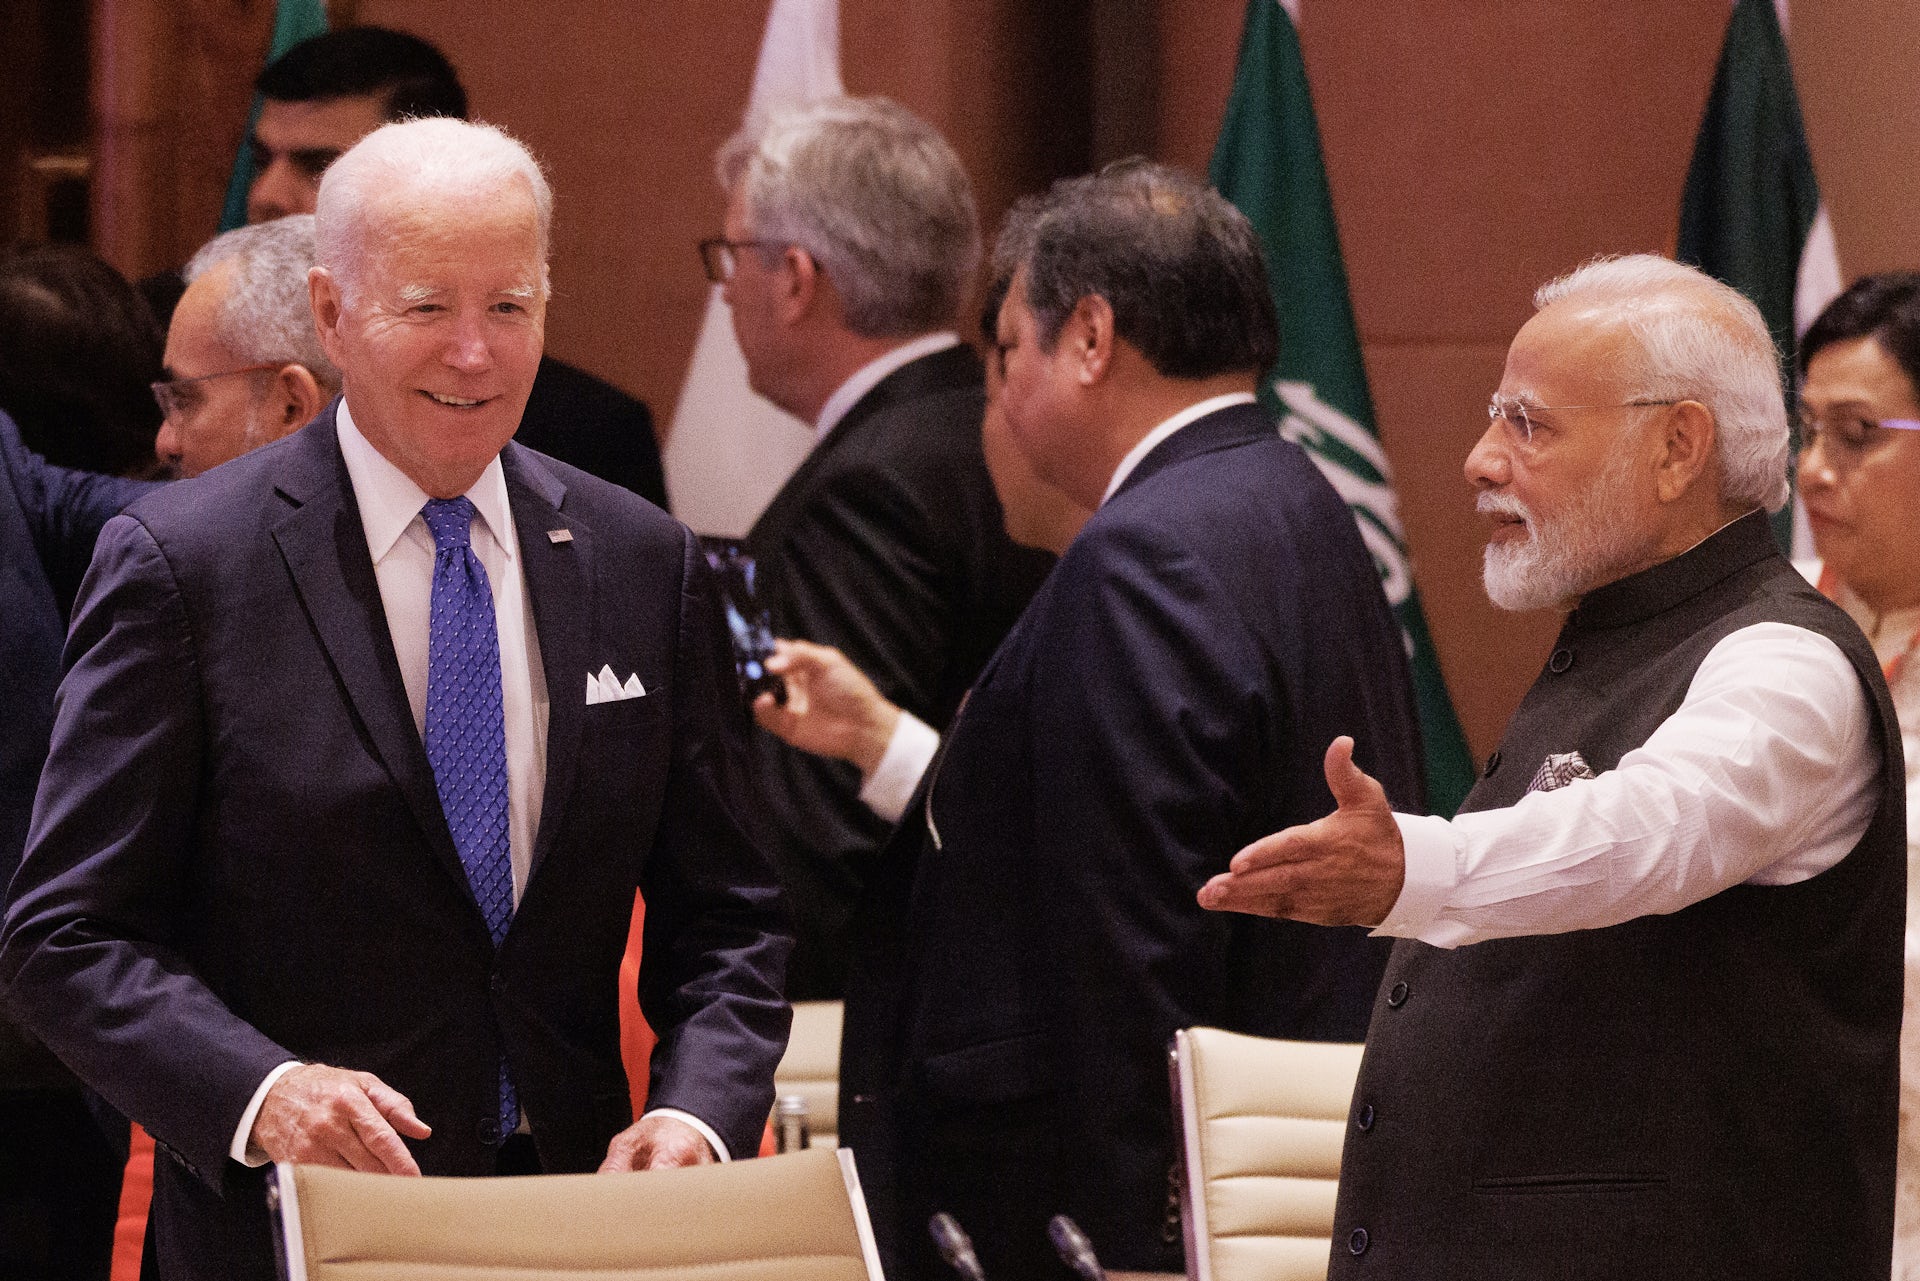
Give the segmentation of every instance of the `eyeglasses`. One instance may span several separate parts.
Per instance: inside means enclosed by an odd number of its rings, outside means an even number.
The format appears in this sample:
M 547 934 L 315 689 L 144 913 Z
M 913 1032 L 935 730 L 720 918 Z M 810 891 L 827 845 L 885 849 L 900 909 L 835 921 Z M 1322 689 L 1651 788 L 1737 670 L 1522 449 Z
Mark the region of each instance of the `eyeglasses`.
M 1845 466 L 1856 461 L 1889 430 L 1920 431 L 1920 419 L 1895 418 L 1873 419 L 1857 413 L 1842 413 L 1819 416 L 1802 406 L 1798 414 L 1802 450 L 1808 452 L 1821 445 L 1829 464 Z
M 706 277 L 712 283 L 723 284 L 729 281 L 735 273 L 739 250 L 749 248 L 772 247 L 785 243 L 753 239 L 743 240 L 731 240 L 724 238 L 708 238 L 697 243 Z
M 1520 444 L 1531 444 L 1537 426 L 1530 415 L 1548 412 L 1612 409 L 1670 406 L 1682 402 L 1675 399 L 1642 399 L 1614 404 L 1600 404 L 1549 406 L 1528 403 L 1517 397 L 1495 394 L 1490 400 L 1488 407 L 1489 422 L 1502 422 Z
M 279 363 L 261 363 L 193 378 L 150 383 L 151 391 L 165 418 L 171 418 L 192 408 L 198 395 L 199 385 L 219 379 L 276 370 L 282 367 Z

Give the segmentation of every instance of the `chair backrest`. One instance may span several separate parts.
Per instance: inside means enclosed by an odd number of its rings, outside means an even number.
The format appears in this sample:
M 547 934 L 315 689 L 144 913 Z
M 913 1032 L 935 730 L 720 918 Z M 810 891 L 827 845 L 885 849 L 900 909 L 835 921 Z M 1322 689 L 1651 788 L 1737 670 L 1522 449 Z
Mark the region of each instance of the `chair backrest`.
M 793 1006 L 793 1019 L 787 1049 L 774 1074 L 777 1096 L 799 1095 L 807 1100 L 811 1147 L 835 1147 L 837 1142 L 837 1111 L 843 1003 L 838 1001 L 796 1002 Z
M 270 1185 L 283 1281 L 571 1281 L 685 1281 L 883 1281 L 851 1152 L 821 1150 L 675 1171 L 505 1178 L 405 1178 L 308 1166 L 278 1165 Z
M 1328 1267 L 1338 1173 L 1351 1099 L 1363 1047 L 1357 1044 L 1292 1042 L 1196 1027 L 1176 1033 L 1172 1054 L 1174 1103 L 1182 1122 L 1185 1175 L 1182 1209 L 1189 1277 L 1196 1281 L 1324 1281 Z

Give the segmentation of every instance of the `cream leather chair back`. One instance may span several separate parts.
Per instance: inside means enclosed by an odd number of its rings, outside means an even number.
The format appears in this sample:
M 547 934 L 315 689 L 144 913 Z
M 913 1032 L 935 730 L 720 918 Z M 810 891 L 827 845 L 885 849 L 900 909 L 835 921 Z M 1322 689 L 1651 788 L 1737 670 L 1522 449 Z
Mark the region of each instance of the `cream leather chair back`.
M 277 1165 L 270 1184 L 283 1281 L 675 1281 L 883 1281 L 851 1153 L 822 1150 L 680 1170 L 638 1174 L 416 1179 L 286 1164 Z
M 1338 1172 L 1362 1045 L 1273 1040 L 1196 1027 L 1175 1033 L 1172 1068 L 1175 1105 L 1183 1124 L 1185 1177 L 1182 1211 L 1189 1279 L 1198 1281 L 1323 1281 L 1327 1274 Z
M 788 1047 L 775 1073 L 776 1096 L 798 1095 L 807 1099 L 811 1147 L 835 1148 L 837 1141 L 837 1106 L 843 1006 L 839 1001 L 795 1002 Z

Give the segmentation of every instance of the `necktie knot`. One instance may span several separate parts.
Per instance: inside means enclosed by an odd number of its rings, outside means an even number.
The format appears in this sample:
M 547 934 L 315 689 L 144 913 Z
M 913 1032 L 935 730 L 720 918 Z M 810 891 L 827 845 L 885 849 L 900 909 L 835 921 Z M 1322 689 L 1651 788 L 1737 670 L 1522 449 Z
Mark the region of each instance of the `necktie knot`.
M 462 496 L 450 499 L 429 499 L 420 513 L 435 541 L 437 552 L 464 549 L 470 545 L 471 523 L 475 514 L 475 507 L 469 498 Z

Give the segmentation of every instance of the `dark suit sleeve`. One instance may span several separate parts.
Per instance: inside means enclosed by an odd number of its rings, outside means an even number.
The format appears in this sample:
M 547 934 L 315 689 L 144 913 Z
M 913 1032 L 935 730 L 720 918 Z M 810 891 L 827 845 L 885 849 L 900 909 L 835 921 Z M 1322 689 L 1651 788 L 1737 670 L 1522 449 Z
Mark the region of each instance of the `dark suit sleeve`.
M 204 757 L 200 678 L 186 610 L 166 558 L 142 524 L 121 516 L 102 530 L 93 568 L 84 584 L 68 646 L 69 669 L 57 695 L 54 733 L 23 864 L 15 880 L 0 943 L 0 975 L 15 1010 L 81 1077 L 217 1185 L 235 1127 L 252 1093 L 273 1065 L 294 1057 L 241 1019 L 209 991 L 176 949 L 180 934 L 195 927 L 183 909 L 197 834 L 192 826 Z
M 8 431 L 9 467 L 39 555 L 63 617 L 69 613 L 92 554 L 97 536 L 107 520 L 143 494 L 157 487 L 156 483 L 129 480 L 53 466 L 26 448 Z
M 640 885 L 646 906 L 641 983 L 641 1008 L 660 1039 L 652 1060 L 648 1106 L 681 1108 L 712 1125 L 736 1157 L 754 1154 L 773 1102 L 772 1074 L 786 1044 L 790 1011 L 782 994 L 791 934 L 778 883 L 750 822 L 743 752 L 745 725 L 736 695 L 731 657 L 697 543 L 687 535 L 673 708 L 675 744 L 660 829 Z
M 940 531 L 919 494 L 881 466 L 858 466 L 839 469 L 797 516 L 782 545 L 777 596 L 770 602 L 777 633 L 839 648 L 890 700 L 940 729 L 952 709 L 939 706 L 941 677 L 950 667 L 957 627 L 951 602 L 961 596 L 942 576 L 958 557 L 940 554 Z M 859 800 L 860 774 L 853 765 L 793 749 L 766 732 L 755 733 L 756 757 L 780 823 L 784 861 L 802 933 L 792 989 L 796 997 L 839 995 L 844 978 L 848 911 L 869 871 L 862 862 L 883 844 L 890 827 Z
M 1253 835 L 1284 783 L 1275 777 L 1289 721 L 1269 663 L 1231 596 L 1201 563 L 1144 529 L 1109 529 L 1062 561 L 1030 688 L 1036 796 L 1033 845 L 1047 971 L 1060 975 L 1061 1008 L 1053 1012 L 1066 1100 L 1061 1150 L 1068 1210 L 1098 1241 L 1110 1267 L 1159 1267 L 1171 1143 L 1165 1059 L 1168 1038 L 1179 1026 L 1232 1020 L 1230 987 L 1245 980 L 1244 936 L 1237 920 L 1199 909 L 1194 894 Z M 1284 981 L 1269 991 L 1275 1004 L 1299 999 Z

